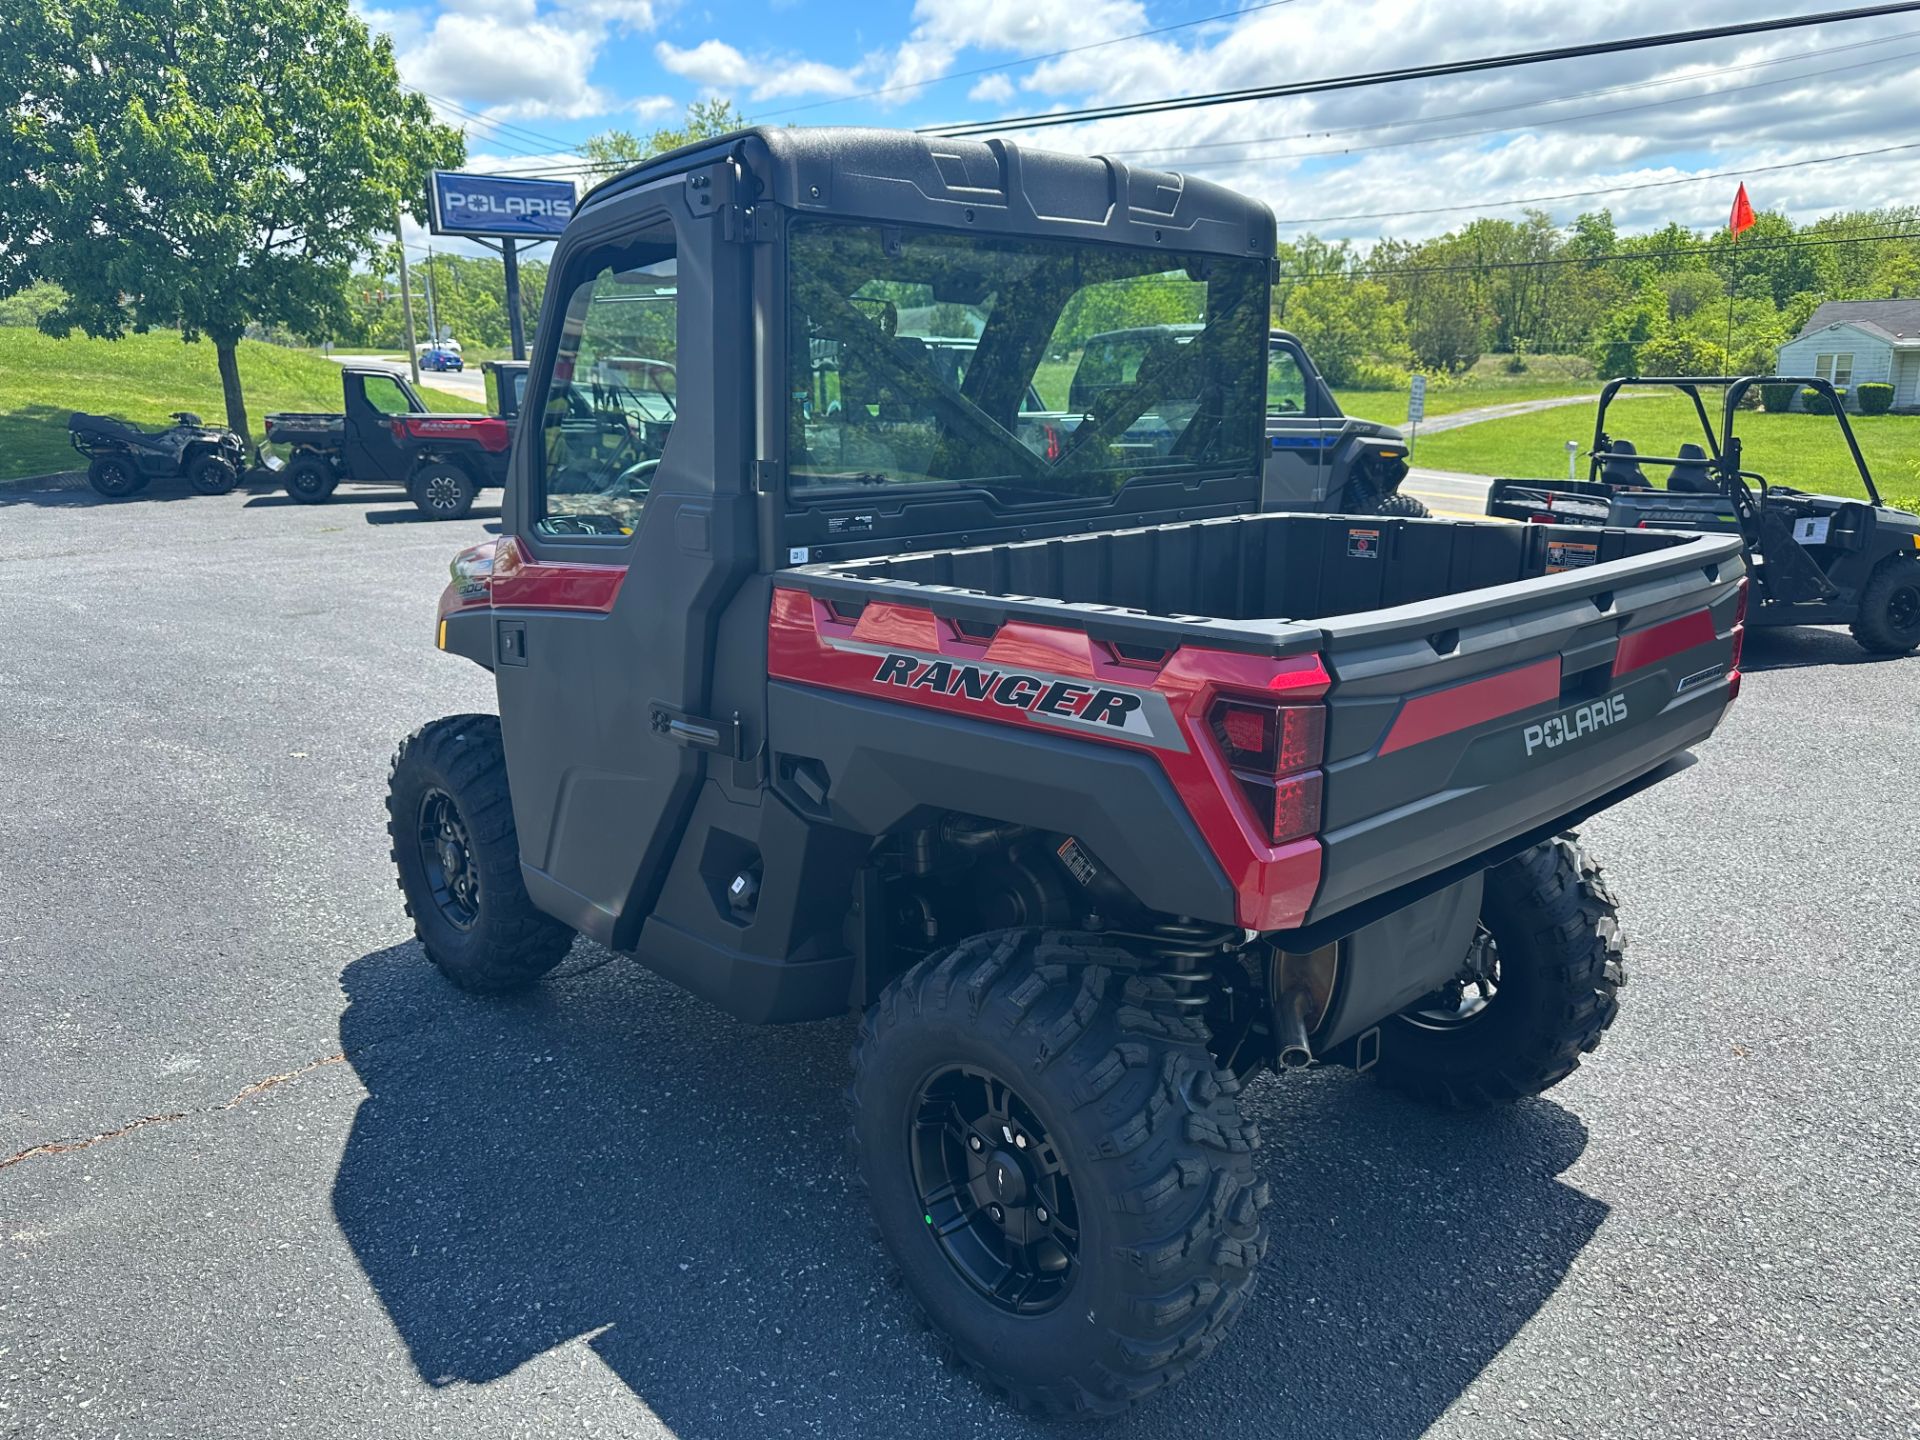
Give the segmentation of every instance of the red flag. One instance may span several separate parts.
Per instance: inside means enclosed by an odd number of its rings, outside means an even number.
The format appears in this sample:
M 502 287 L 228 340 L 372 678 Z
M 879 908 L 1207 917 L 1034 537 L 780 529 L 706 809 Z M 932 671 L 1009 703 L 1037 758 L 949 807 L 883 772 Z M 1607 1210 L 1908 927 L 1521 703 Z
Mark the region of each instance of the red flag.
M 1733 205 L 1729 222 L 1729 229 L 1735 239 L 1755 224 L 1755 216 L 1743 182 L 1739 187 Z

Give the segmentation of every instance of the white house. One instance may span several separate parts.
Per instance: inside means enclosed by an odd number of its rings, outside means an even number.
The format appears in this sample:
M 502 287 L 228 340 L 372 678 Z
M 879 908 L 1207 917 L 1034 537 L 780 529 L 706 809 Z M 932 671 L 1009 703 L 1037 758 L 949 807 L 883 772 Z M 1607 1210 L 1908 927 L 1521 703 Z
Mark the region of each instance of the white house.
M 1920 409 L 1920 299 L 1830 302 L 1821 303 L 1799 335 L 1781 347 L 1774 372 L 1781 375 L 1817 376 L 1839 387 L 1855 387 L 1864 383 L 1892 383 L 1896 409 Z M 1849 409 L 1858 408 L 1850 395 Z

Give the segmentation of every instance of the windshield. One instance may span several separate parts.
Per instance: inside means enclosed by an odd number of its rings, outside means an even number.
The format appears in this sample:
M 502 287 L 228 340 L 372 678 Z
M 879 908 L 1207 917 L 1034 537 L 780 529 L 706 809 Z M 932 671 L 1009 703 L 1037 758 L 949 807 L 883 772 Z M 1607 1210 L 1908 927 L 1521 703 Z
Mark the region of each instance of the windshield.
M 1268 294 L 1264 261 L 1047 240 L 1011 239 L 893 227 L 812 223 L 794 226 L 790 239 L 788 473 L 796 494 L 851 493 L 888 484 L 951 484 L 992 490 L 1011 500 L 1111 494 L 1139 475 L 1178 476 L 1244 470 L 1256 464 L 1263 426 Z

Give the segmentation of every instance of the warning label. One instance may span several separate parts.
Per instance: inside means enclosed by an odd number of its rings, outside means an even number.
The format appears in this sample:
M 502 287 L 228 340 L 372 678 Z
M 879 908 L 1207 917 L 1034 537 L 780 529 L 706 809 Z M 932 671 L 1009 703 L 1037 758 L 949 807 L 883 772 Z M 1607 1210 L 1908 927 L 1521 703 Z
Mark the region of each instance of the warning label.
M 1380 531 L 1376 529 L 1349 528 L 1347 543 L 1347 555 L 1351 558 L 1378 559 L 1380 554 Z
M 1549 542 L 1546 573 L 1550 574 L 1591 566 L 1598 562 L 1598 547 L 1597 543 L 1564 541 Z

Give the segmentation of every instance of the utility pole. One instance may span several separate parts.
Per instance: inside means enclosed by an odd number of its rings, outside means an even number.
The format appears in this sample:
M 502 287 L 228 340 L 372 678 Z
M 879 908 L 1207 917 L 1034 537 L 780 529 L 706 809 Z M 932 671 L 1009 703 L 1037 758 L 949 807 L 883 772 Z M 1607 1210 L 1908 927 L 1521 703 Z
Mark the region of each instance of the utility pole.
M 400 208 L 396 205 L 396 224 L 395 229 L 396 243 L 399 259 L 399 276 L 403 303 L 404 325 L 407 359 L 412 380 L 417 387 L 419 380 L 418 358 L 415 347 L 415 332 Z
M 427 259 L 425 272 L 426 294 L 428 310 L 428 342 L 437 347 L 442 336 L 437 323 L 433 285 L 433 254 L 430 243 L 427 248 Z
M 525 339 L 516 244 L 514 239 L 503 237 L 502 244 L 506 306 L 508 314 L 512 355 L 517 362 L 526 358 Z

